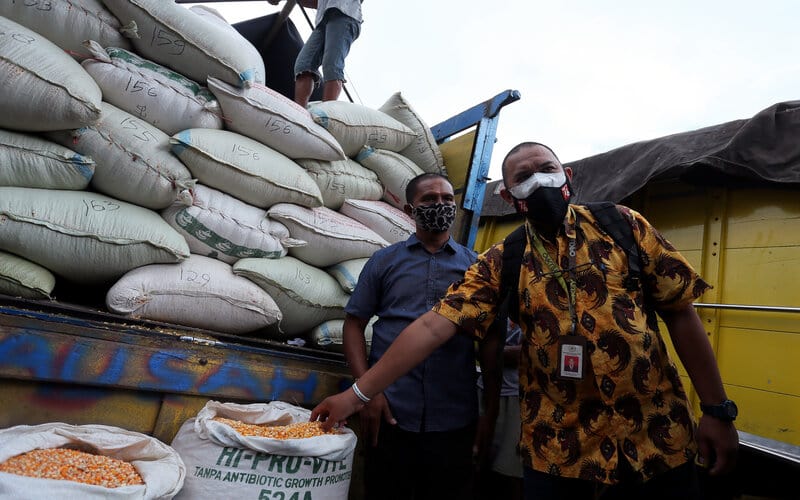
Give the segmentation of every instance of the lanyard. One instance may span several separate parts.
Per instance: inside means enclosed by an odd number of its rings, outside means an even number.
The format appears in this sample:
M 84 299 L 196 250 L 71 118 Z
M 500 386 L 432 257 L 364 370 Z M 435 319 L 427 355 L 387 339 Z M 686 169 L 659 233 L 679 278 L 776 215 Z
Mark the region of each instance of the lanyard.
M 542 241 L 535 231 L 529 227 L 528 234 L 536 251 L 538 252 L 551 273 L 555 276 L 561 286 L 567 294 L 569 310 L 571 321 L 571 327 L 570 334 L 575 335 L 577 326 L 576 299 L 577 280 L 575 271 L 576 263 L 576 235 L 578 223 L 577 213 L 569 206 L 568 213 L 575 221 L 571 232 L 567 222 L 569 216 L 564 222 L 564 227 L 565 233 L 568 239 L 568 252 L 569 262 L 567 271 L 558 266 L 545 248 Z M 564 280 L 564 274 L 568 274 L 568 280 Z

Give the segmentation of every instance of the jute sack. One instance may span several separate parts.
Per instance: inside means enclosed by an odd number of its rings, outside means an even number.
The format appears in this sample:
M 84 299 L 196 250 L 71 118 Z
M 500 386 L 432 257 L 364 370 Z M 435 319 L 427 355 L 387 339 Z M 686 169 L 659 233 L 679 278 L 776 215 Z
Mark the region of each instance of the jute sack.
M 197 83 L 161 65 L 141 58 L 126 50 L 113 47 L 104 48 L 96 42 L 89 40 L 85 44 L 92 57 L 83 61 L 82 66 L 91 75 L 101 88 L 104 100 L 125 111 L 147 122 L 169 135 L 191 128 L 203 128 L 218 129 L 222 128 L 221 110 L 218 102 L 211 92 Z
M 323 268 L 346 260 L 370 256 L 376 251 L 389 245 L 386 241 L 373 231 L 357 221 L 324 207 L 310 209 L 291 204 L 276 204 L 268 210 L 269 217 L 286 225 L 293 237 L 308 242 L 305 247 L 293 247 L 288 251 L 291 255 L 315 267 Z
M 118 199 L 156 210 L 165 208 L 177 200 L 185 204 L 191 203 L 191 188 L 195 185 L 190 172 L 170 151 L 169 136 L 152 125 L 108 103 L 102 102 L 103 118 L 97 124 L 70 131 L 66 130 L 48 134 L 49 138 L 82 154 L 90 156 L 96 161 L 96 168 L 91 183 L 95 190 Z
M 309 110 L 315 121 L 331 133 L 337 140 L 348 157 L 354 157 L 364 145 L 394 151 L 401 151 L 415 140 L 416 134 L 409 128 L 393 118 L 382 112 L 362 105 L 341 101 L 327 101 L 314 103 L 310 106 Z
M 263 85 L 254 85 L 248 88 L 237 88 L 210 76 L 207 81 L 209 89 L 213 92 L 219 101 L 226 118 L 226 128 L 256 140 L 282 153 L 292 159 L 307 158 L 325 160 L 335 160 L 344 159 L 345 155 L 336 139 L 322 127 L 315 123 L 308 111 L 284 96 Z
M 278 321 L 282 315 L 273 299 L 264 290 L 247 279 L 234 275 L 230 265 L 207 257 L 192 254 L 188 259 L 178 264 L 155 264 L 141 267 L 128 272 L 109 289 L 106 296 L 106 305 L 111 311 L 136 318 L 142 318 L 236 334 L 253 332 Z
M 323 201 L 319 188 L 310 175 L 298 164 L 284 155 L 257 141 L 231 131 L 205 129 L 189 129 L 174 135 L 170 140 L 173 151 L 199 181 L 208 186 L 219 189 L 256 207 L 267 208 L 277 203 L 287 202 L 309 207 L 321 206 Z
M 311 330 L 310 339 L 313 346 L 323 349 L 338 352 L 343 352 L 343 330 L 344 320 L 340 319 L 335 319 L 324 322 Z M 366 354 L 369 355 L 371 349 L 372 337 L 373 333 L 372 326 L 377 319 L 375 316 L 367 325 L 365 329 Z
M 0 89 L 0 128 L 25 131 L 44 131 L 76 128 L 95 123 L 101 116 L 101 91 L 89 74 L 73 59 L 62 50 L 43 36 L 0 15 Z
M 43 267 L 15 255 L 0 251 L 0 294 L 29 299 L 49 299 L 56 282 L 55 278 L 51 272 Z
M 348 300 L 348 296 L 333 277 L 321 270 L 292 257 L 287 257 L 280 259 L 241 259 L 233 267 L 234 274 L 247 278 L 259 286 L 274 299 L 283 315 L 282 319 L 277 326 L 282 336 L 292 336 L 304 333 L 316 325 L 326 320 L 336 318 L 345 318 L 344 308 Z
M 172 446 L 180 455 L 189 471 L 178 499 L 213 499 L 217 498 L 254 499 L 262 498 L 283 499 L 346 500 L 348 495 L 356 437 L 352 430 L 343 426 L 336 434 L 327 434 L 300 439 L 278 439 L 242 435 L 232 427 L 213 418 L 221 417 L 246 423 L 272 426 L 308 422 L 311 411 L 279 401 L 247 405 L 210 401 L 196 416 L 183 424 L 172 442 Z
M 71 55 L 77 60 L 81 60 L 89 56 L 82 45 L 85 40 L 95 40 L 104 46 L 130 48 L 130 43 L 120 32 L 120 23 L 103 5 L 100 0 L 61 0 L 29 1 L 10 1 L 0 2 L 0 15 L 13 20 L 40 34 Z
M 183 237 L 171 228 L 153 211 L 92 192 L 0 187 L 0 249 L 19 255 L 77 283 L 100 284 L 114 280 L 133 268 L 154 263 L 175 263 L 189 257 L 189 249 Z
M 91 158 L 81 155 L 70 149 L 37 136 L 4 130 L 0 130 L 0 186 L 9 186 L 54 189 L 67 189 L 82 190 L 87 188 L 95 170 L 95 162 Z
M 382 199 L 394 207 L 402 210 L 407 201 L 405 194 L 406 187 L 411 180 L 424 172 L 410 160 L 398 153 L 365 146 L 355 159 L 362 165 L 376 173 L 384 188 L 384 194 Z
M 430 129 L 427 125 L 400 93 L 396 92 L 378 109 L 407 126 L 416 134 L 416 138 L 411 144 L 399 153 L 408 158 L 422 170 L 429 173 L 444 173 L 444 161 L 442 155 Z
M 298 160 L 299 165 L 307 171 L 320 189 L 324 206 L 333 210 L 339 210 L 345 199 L 350 198 L 379 200 L 383 194 L 383 187 L 380 183 L 376 174 L 348 158 L 344 160 L 331 161 L 311 160 Z
M 247 86 L 257 82 L 264 82 L 265 73 L 263 60 L 254 46 L 237 32 L 234 28 L 208 18 L 171 1 L 157 0 L 103 0 L 107 7 L 125 26 L 122 33 L 130 37 L 137 53 L 148 59 L 164 65 L 198 82 L 204 82 L 208 76 L 213 76 L 236 86 Z
M 403 211 L 382 201 L 361 200 L 347 199 L 340 209 L 340 213 L 357 220 L 377 233 L 391 244 L 406 240 L 410 235 L 415 233 L 416 229 L 415 221 Z
M 186 466 L 173 448 L 150 436 L 116 427 L 95 424 L 75 425 L 57 422 L 30 426 L 21 425 L 0 430 L 0 463 L 20 454 L 39 449 L 70 448 L 110 457 L 130 463 L 142 478 L 144 484 L 109 488 L 66 480 L 45 479 L 0 472 L 0 498 L 21 500 L 34 499 L 85 499 L 98 500 L 171 499 L 182 489 L 186 475 Z
M 352 294 L 358 281 L 361 272 L 369 259 L 367 258 L 359 258 L 341 262 L 327 268 L 324 270 L 335 279 L 346 293 Z
M 306 243 L 291 237 L 288 228 L 278 221 L 270 220 L 264 210 L 247 204 L 220 191 L 198 184 L 194 190 L 193 204 L 189 206 L 178 203 L 162 211 L 162 217 L 184 237 L 193 253 L 210 257 L 231 264 L 242 258 L 252 257 L 276 259 L 285 256 L 289 247 Z

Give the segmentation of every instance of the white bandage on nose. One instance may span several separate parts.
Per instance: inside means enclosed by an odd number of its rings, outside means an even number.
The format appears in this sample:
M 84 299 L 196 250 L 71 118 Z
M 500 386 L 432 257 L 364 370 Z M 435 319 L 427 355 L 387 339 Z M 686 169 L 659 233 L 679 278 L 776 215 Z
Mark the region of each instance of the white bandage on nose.
M 513 197 L 520 200 L 525 199 L 540 187 L 550 187 L 559 188 L 566 183 L 566 177 L 564 171 L 555 173 L 545 173 L 537 172 L 520 184 L 508 189 L 508 190 Z

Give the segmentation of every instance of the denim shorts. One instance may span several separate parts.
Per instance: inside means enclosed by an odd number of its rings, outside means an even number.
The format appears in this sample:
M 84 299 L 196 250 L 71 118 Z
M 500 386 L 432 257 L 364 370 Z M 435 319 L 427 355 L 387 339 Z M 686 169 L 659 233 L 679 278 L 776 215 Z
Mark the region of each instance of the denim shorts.
M 338 80 L 344 81 L 344 63 L 353 42 L 360 35 L 360 23 L 337 9 L 331 8 L 326 11 L 322 20 L 313 31 L 298 55 L 295 64 L 294 73 L 297 77 L 302 73 L 307 72 L 313 75 L 315 82 L 320 80 L 321 76 L 318 70 L 322 66 L 323 81 Z

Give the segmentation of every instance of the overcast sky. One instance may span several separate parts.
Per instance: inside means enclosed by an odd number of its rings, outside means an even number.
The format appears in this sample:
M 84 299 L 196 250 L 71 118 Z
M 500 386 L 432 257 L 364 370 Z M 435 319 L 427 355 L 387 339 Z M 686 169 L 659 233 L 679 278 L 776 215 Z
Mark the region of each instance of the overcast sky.
M 585 0 L 542 2 L 531 0 L 460 1 L 414 0 L 366 0 L 363 5 L 364 23 L 345 65 L 349 91 L 357 103 L 378 109 L 393 92 L 400 91 L 430 126 L 509 88 L 520 91 L 521 99 L 501 111 L 490 177 L 500 178 L 499 161 L 516 143 L 531 139 L 551 145 L 565 163 L 631 143 L 747 117 L 777 102 L 800 99 L 800 1 L 676 0 L 666 2 L 617 0 L 604 2 Z M 208 3 L 233 23 L 280 11 L 280 7 L 262 1 Z M 298 6 L 290 17 L 305 39 L 310 29 Z M 313 21 L 315 10 L 306 10 Z

